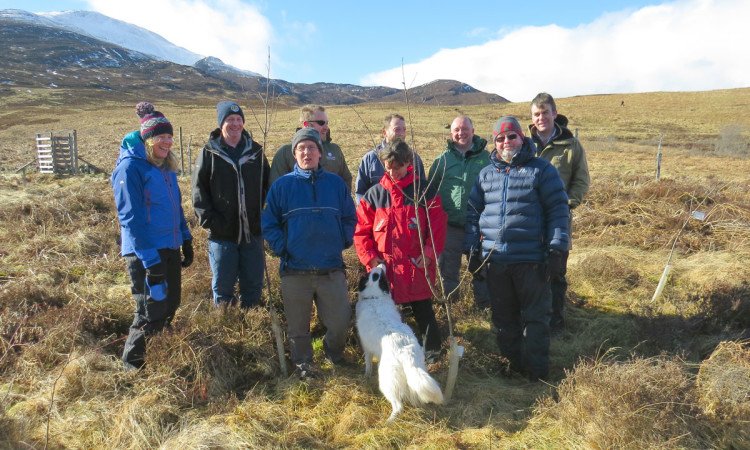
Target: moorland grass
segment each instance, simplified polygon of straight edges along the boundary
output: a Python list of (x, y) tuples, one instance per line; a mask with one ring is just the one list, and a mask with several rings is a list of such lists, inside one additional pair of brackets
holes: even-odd
[[(349, 336), (346, 356), (356, 367), (332, 367), (317, 356), (323, 378), (308, 383), (282, 376), (271, 331), (269, 311), (215, 310), (212, 304), (205, 232), (196, 225), (189, 198), (189, 177), (180, 177), (184, 208), (195, 236), (196, 262), (183, 272), (183, 300), (172, 327), (150, 341), (145, 370), (126, 373), (118, 359), (134, 310), (118, 242), (118, 227), (109, 181), (102, 174), (63, 179), (30, 172), (24, 182), (10, 171), (33, 158), (33, 133), (45, 129), (78, 129), (80, 155), (101, 168), (113, 167), (120, 137), (139, 126), (130, 103), (93, 104), (56, 96), (54, 105), (25, 103), (21, 97), (3, 97), (0, 133), (0, 241), (0, 448), (343, 448), (740, 448), (747, 445), (750, 383), (749, 349), (750, 208), (749, 159), (716, 153), (722, 127), (741, 118), (739, 139), (747, 137), (750, 119), (735, 113), (740, 106), (750, 104), (750, 89), (696, 93), (663, 93), (576, 97), (557, 101), (587, 150), (592, 179), (592, 191), (575, 213), (575, 238), (569, 266), (570, 288), (566, 332), (552, 343), (550, 381), (533, 385), (507, 374), (507, 361), (498, 356), (489, 316), (472, 308), (469, 282), (461, 287), (461, 300), (450, 306), (455, 329), (447, 330), (446, 306), (438, 301), (437, 314), (445, 335), (452, 331), (465, 350), (452, 400), (446, 405), (407, 409), (397, 422), (385, 423), (389, 408), (374, 379), (364, 379), (362, 356), (354, 331)], [(459, 113), (472, 116), (478, 134), (485, 135), (499, 115), (515, 114), (528, 124), (528, 104), (410, 108), (415, 147), (428, 165), (443, 150), (447, 124)], [(362, 154), (380, 139), (381, 117), (392, 110), (406, 113), (405, 105), (363, 105), (329, 107), (333, 138), (343, 149), (353, 172)], [(194, 157), (215, 125), (215, 106), (153, 101), (177, 127), (183, 127), (184, 155), (189, 141)], [(273, 110), (266, 155), (288, 141), (298, 123), (296, 107)], [(268, 256), (270, 287), (264, 298), (282, 312), (276, 259)], [(352, 302), (361, 268), (352, 249), (345, 252)], [(667, 260), (674, 266), (661, 299), (651, 299)], [(664, 136), (661, 181), (654, 180), (655, 154), (661, 132)], [(262, 111), (257, 104), (246, 106), (247, 126), (259, 141), (264, 139), (250, 110)], [(445, 359), (431, 369), (434, 376), (444, 386), (448, 370)], [(312, 329), (318, 347), (324, 330), (315, 318)], [(695, 208), (707, 213), (703, 221), (688, 218)]]

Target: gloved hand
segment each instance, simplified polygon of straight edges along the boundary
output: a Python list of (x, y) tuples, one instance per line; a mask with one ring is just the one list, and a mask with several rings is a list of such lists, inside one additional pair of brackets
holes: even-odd
[(189, 267), (193, 262), (194, 258), (194, 253), (192, 243), (192, 239), (183, 241), (182, 249), (183, 257), (181, 264), (182, 267), (185, 268)]
[(155, 300), (160, 301), (165, 299), (167, 295), (167, 285), (166, 280), (167, 276), (166, 271), (166, 264), (162, 261), (145, 269), (146, 270), (146, 283), (150, 291), (150, 296)]
[(468, 269), (476, 280), (483, 281), (484, 277), (480, 270), (481, 267), (484, 262), (480, 252), (474, 252), (470, 254), (468, 264)]
[(550, 250), (547, 260), (546, 269), (546, 274), (549, 279), (553, 278), (557, 276), (562, 273), (563, 267), (563, 257), (562, 253), (558, 250)]

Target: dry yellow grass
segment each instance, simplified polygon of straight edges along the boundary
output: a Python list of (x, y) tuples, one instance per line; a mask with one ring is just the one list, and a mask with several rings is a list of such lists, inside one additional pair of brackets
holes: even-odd
[[(27, 173), (27, 184), (10, 171), (34, 158), (33, 137), (36, 131), (78, 129), (80, 156), (103, 169), (113, 168), (120, 137), (139, 126), (132, 107), (140, 98), (118, 103), (42, 98), (35, 103), (27, 94), (0, 99), (0, 196), (0, 447), (75, 448), (585, 448), (597, 447), (666, 448), (744, 447), (747, 443), (748, 379), (747, 346), (750, 245), (750, 159), (714, 152), (724, 126), (736, 124), (747, 141), (750, 118), (742, 113), (750, 102), (750, 89), (693, 93), (657, 93), (558, 99), (559, 111), (568, 116), (587, 150), (593, 186), (586, 202), (576, 210), (574, 247), (569, 268), (571, 287), (565, 338), (552, 342), (550, 384), (529, 385), (525, 380), (504, 377), (505, 361), (498, 356), (488, 317), (471, 309), (468, 299), (453, 305), (454, 333), (466, 350), (451, 403), (422, 409), (408, 408), (397, 422), (385, 423), (390, 406), (379, 393), (376, 380), (362, 377), (361, 352), (352, 332), (346, 356), (361, 367), (335, 369), (320, 361), (324, 379), (309, 383), (281, 377), (266, 311), (213, 310), (204, 232), (194, 225), (187, 177), (180, 178), (185, 210), (195, 235), (196, 263), (183, 273), (183, 302), (172, 329), (151, 340), (146, 371), (125, 373), (118, 359), (133, 310), (123, 261), (118, 255), (118, 229), (108, 180), (102, 175), (63, 179)], [(409, 125), (416, 149), (428, 165), (442, 151), (449, 123), (458, 113), (472, 116), (478, 134), (486, 136), (497, 117), (512, 113), (528, 124), (527, 103), (495, 106), (439, 107), (411, 106)], [(408, 114), (404, 104), (329, 107), (333, 138), (343, 149), (353, 172), (361, 156), (380, 139), (381, 117), (392, 110)], [(150, 99), (183, 133), (183, 148), (198, 151), (215, 125), (215, 104), (190, 105)], [(299, 121), (297, 108), (274, 109), (266, 147), (268, 157), (289, 140)], [(660, 300), (650, 301), (673, 246), (672, 275)], [(275, 259), (270, 258), (270, 300), (281, 310)], [(263, 136), (252, 112), (262, 109), (238, 99), (245, 109), (248, 127), (259, 141)], [(353, 250), (345, 253), (352, 296), (360, 268)], [(654, 181), (655, 154), (661, 132), (664, 136), (661, 181)], [(445, 384), (446, 361), (433, 368), (436, 379)], [(708, 214), (704, 222), (688, 218), (695, 208)], [(444, 327), (448, 320), (441, 304), (437, 318)], [(322, 326), (315, 322), (313, 336), (321, 336)]]

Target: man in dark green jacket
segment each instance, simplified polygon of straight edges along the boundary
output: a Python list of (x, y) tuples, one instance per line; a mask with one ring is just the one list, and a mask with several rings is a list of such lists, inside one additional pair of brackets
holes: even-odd
[[(448, 215), (448, 228), (445, 249), (439, 259), (439, 266), (445, 293), (454, 299), (458, 298), (462, 250), (465, 232), (466, 210), (468, 197), (481, 169), (490, 164), (489, 153), (485, 148), (487, 140), (475, 135), (472, 120), (466, 116), (460, 116), (455, 118), (451, 125), (451, 138), (447, 140), (446, 150), (433, 163), (429, 172), (429, 182), (438, 186), (438, 192), (443, 204), (443, 208)], [(485, 278), (486, 269), (480, 266), (482, 261), (472, 261), (471, 268), (473, 276), (474, 305), (481, 309), (489, 308), (489, 294)]]
[[(567, 128), (568, 119), (564, 116), (557, 113), (555, 101), (549, 93), (540, 93), (532, 100), (531, 107), (532, 124), (528, 128), (537, 148), (537, 155), (551, 162), (558, 170), (569, 198), (570, 218), (569, 230), (572, 238), (572, 210), (581, 204), (589, 189), (590, 180), (585, 151), (578, 140)], [(553, 311), (550, 325), (553, 335), (560, 335), (564, 329), (564, 322), (563, 311), (568, 283), (566, 279), (567, 263), (570, 247), (563, 254), (562, 272), (550, 278), (553, 300)]]
[[(352, 187), (352, 176), (340, 147), (331, 141), (329, 130), (327, 113), (322, 105), (306, 105), (301, 108), (300, 115), (300, 120), (302, 127), (315, 129), (320, 135), (323, 143), (322, 156), (320, 163), (325, 171), (338, 175), (343, 179), (348, 189)], [(279, 148), (273, 157), (269, 179), (270, 185), (282, 176), (293, 171), (295, 160), (291, 142)]]

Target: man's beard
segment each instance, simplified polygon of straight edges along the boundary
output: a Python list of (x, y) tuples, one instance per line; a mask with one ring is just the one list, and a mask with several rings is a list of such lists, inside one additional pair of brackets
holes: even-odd
[(518, 153), (520, 149), (518, 150), (502, 150), (500, 154), (501, 159), (506, 162), (511, 162), (512, 158)]

